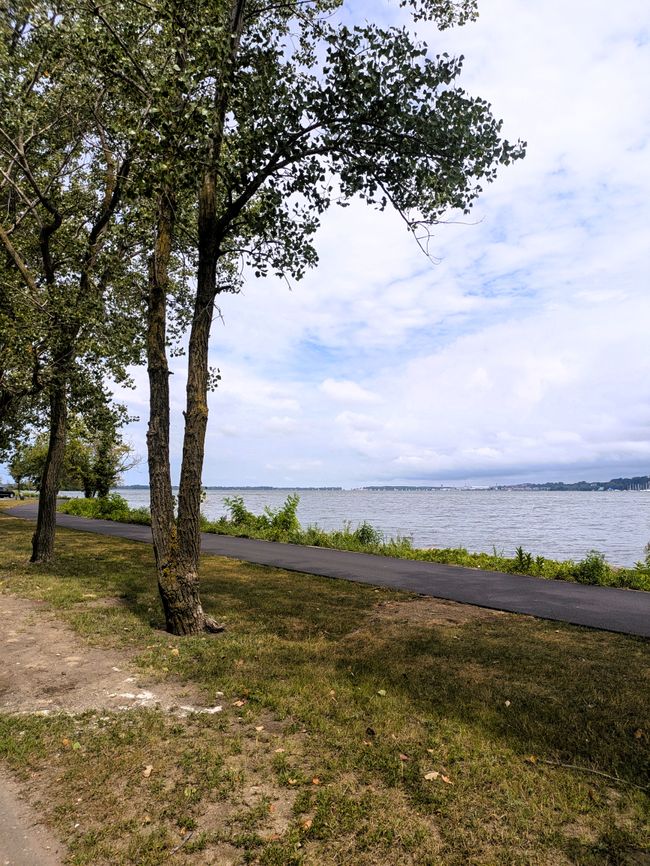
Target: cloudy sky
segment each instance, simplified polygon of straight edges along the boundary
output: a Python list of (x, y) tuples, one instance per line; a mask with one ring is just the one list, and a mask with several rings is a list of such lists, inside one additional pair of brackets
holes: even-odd
[[(650, 4), (645, 0), (483, 0), (479, 22), (440, 35), (430, 25), (417, 25), (435, 54), (443, 50), (466, 55), (462, 86), (491, 102), (508, 138), (528, 140), (528, 158), (506, 169), (484, 194), (466, 224), (439, 225), (430, 248), (440, 263), (426, 260), (396, 216), (357, 206), (329, 211), (317, 240), (321, 266), (292, 288), (273, 280), (249, 281), (241, 296), (226, 298), (213, 329), (212, 363), (221, 369), (222, 384), (211, 397), (204, 484), (336, 485), (512, 482), (522, 480), (599, 478), (650, 472), (650, 248)], [(136, 371), (137, 391), (123, 395), (142, 420), (127, 431), (137, 450), (144, 454), (147, 388), (145, 371)], [(184, 376), (182, 359), (176, 359), (172, 381), (176, 469), (180, 452)], [(399, 7), (368, 1), (349, 4), (351, 17), (405, 21)], [(144, 464), (126, 480), (147, 483)]]

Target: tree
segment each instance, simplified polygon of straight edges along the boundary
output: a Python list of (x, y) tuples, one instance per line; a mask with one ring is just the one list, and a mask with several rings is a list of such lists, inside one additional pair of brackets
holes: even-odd
[(15, 431), (35, 402), (48, 419), (48, 448), (41, 479), (38, 518), (33, 540), (32, 561), (48, 560), (53, 554), (56, 500), (65, 453), (69, 405), (71, 400), (81, 407), (102, 394), (105, 375), (124, 380), (126, 364), (137, 360), (141, 349), (142, 295), (141, 268), (133, 265), (133, 239), (127, 221), (115, 222), (130, 167), (130, 154), (121, 148), (115, 133), (114, 104), (96, 86), (85, 59), (78, 53), (79, 23), (68, 15), (64, 5), (13, 0), (0, 10), (0, 192), (4, 209), (0, 221), (0, 242), (5, 258), (0, 287), (0, 323), (4, 327), (0, 368), (0, 447), (15, 439)]
[[(124, 442), (117, 428), (117, 415), (107, 410), (100, 417), (100, 426), (90, 426), (80, 416), (73, 416), (69, 421), (60, 479), (62, 490), (83, 490), (86, 497), (107, 497), (110, 491), (119, 481), (121, 474), (139, 463), (130, 444)], [(22, 442), (14, 451), (9, 462), (9, 470), (19, 490), (24, 481), (29, 481), (36, 489), (40, 489), (47, 460), (49, 437), (48, 432), (40, 432), (30, 441)]]
[[(238, 289), (234, 263), (245, 262), (260, 276), (271, 272), (298, 279), (318, 259), (311, 239), (326, 208), (358, 198), (379, 209), (396, 208), (419, 243), (449, 209), (467, 213), (484, 183), (494, 180), (498, 166), (524, 156), (524, 146), (501, 140), (501, 126), (483, 99), (470, 97), (456, 85), (463, 59), (431, 54), (408, 30), (367, 24), (351, 27), (335, 22), (336, 0), (270, 4), (248, 0), (204, 0), (190, 4), (181, 0), (157, 0), (144, 4), (124, 0), (109, 7), (87, 4), (103, 32), (92, 52), (106, 88), (118, 82), (120, 99), (128, 101), (130, 114), (148, 115), (138, 142), (131, 206), (137, 211), (144, 199), (156, 205), (156, 229), (149, 270), (147, 350), (151, 405), (148, 439), (153, 535), (159, 585), (169, 632), (187, 634), (217, 627), (201, 608), (198, 583), (200, 498), (209, 384), (208, 343), (218, 293)], [(187, 401), (177, 519), (174, 514), (169, 457), (169, 396), (166, 327), (173, 282), (175, 252), (189, 248), (197, 255), (188, 351)], [(476, 13), (473, 0), (405, 0), (415, 19), (435, 19), (441, 28), (466, 21)], [(137, 57), (128, 47), (137, 41)]]

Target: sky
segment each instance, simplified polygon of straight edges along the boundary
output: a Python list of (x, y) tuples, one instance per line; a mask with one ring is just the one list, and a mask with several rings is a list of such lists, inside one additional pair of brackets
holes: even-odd
[[(645, 0), (482, 0), (478, 22), (440, 34), (427, 22), (416, 27), (434, 54), (445, 51), (466, 56), (460, 85), (490, 102), (509, 139), (528, 141), (527, 158), (503, 169), (466, 218), (437, 226), (431, 244), (435, 264), (423, 255), (396, 214), (375, 212), (359, 203), (327, 212), (316, 240), (321, 264), (297, 284), (249, 278), (241, 295), (225, 297), (212, 331), (211, 363), (221, 369), (221, 384), (210, 397), (204, 485), (359, 486), (370, 484), (482, 484), (551, 480), (607, 479), (616, 475), (650, 474), (650, 248), (650, 4)], [(141, 420), (125, 431), (138, 453), (146, 456), (147, 383), (145, 369), (137, 369), (135, 390), (117, 394)], [(178, 477), (185, 381), (184, 358), (172, 360), (172, 427), (174, 478)], [(347, 7), (350, 19), (405, 23), (408, 17), (398, 4), (356, 1)], [(128, 483), (147, 483), (145, 461), (123, 479)]]

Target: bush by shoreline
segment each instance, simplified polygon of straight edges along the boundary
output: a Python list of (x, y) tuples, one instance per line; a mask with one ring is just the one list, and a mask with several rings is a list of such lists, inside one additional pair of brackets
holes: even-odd
[[(348, 521), (340, 530), (326, 531), (314, 524), (303, 529), (297, 518), (298, 496), (294, 494), (288, 496), (283, 506), (276, 509), (266, 508), (262, 515), (256, 515), (246, 509), (242, 496), (223, 499), (230, 514), (213, 521), (201, 516), (201, 531), (218, 534), (367, 553), (414, 560), (436, 562), (473, 568), (595, 585), (650, 591), (650, 549), (645, 559), (633, 568), (620, 568), (610, 565), (599, 551), (591, 551), (580, 561), (558, 561), (531, 554), (519, 546), (511, 558), (494, 550), (493, 554), (468, 552), (465, 548), (413, 548), (410, 538), (400, 537), (386, 539), (380, 531), (365, 521), (355, 528)], [(130, 509), (125, 499), (117, 493), (103, 499), (70, 499), (60, 506), (60, 511), (77, 516), (148, 525), (151, 521), (148, 508)]]

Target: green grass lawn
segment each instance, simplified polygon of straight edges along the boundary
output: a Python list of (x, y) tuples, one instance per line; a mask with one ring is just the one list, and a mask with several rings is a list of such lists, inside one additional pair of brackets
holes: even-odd
[[(89, 643), (125, 648), (146, 675), (196, 683), (208, 703), (223, 702), (221, 715), (180, 718), (150, 710), (70, 716), (0, 716), (0, 759), (17, 774), (30, 778), (47, 819), (68, 843), (73, 864), (263, 864), (319, 866), (509, 864), (650, 864), (650, 643), (644, 640), (417, 598), (404, 594), (212, 557), (202, 559), (202, 591), (205, 609), (228, 623), (224, 635), (177, 639), (163, 633), (151, 549), (143, 544), (59, 530), (57, 562), (47, 566), (27, 566), (31, 526), (0, 515), (0, 589), (46, 602)], [(124, 606), (95, 606), (93, 599), (124, 598)]]

